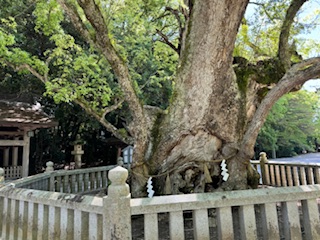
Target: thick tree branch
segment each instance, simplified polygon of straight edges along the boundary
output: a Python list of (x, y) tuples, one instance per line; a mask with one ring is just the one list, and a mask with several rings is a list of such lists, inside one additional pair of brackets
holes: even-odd
[(131, 78), (129, 74), (129, 70), (124, 61), (119, 55), (112, 44), (109, 35), (108, 29), (105, 23), (104, 18), (99, 8), (96, 4), (94, 0), (78, 0), (78, 2), (85, 14), (87, 19), (95, 30), (96, 34), (94, 41), (95, 46), (99, 49), (108, 61), (114, 71), (120, 85), (120, 86), (124, 93), (126, 100), (127, 101), (133, 117), (133, 121), (137, 123), (136, 125), (142, 127), (137, 127), (136, 130), (135, 137), (139, 135), (144, 138), (146, 135), (143, 131), (144, 121), (145, 121), (142, 107), (131, 83)]
[(117, 109), (121, 106), (124, 101), (124, 99), (121, 99), (117, 101), (116, 102), (115, 104), (104, 109), (104, 112), (102, 116), (102, 119), (105, 119), (105, 116), (109, 113)]
[[(117, 138), (125, 143), (129, 144), (133, 144), (133, 140), (132, 138), (128, 136), (124, 136), (123, 134), (120, 134), (118, 129), (104, 118), (105, 117), (105, 113), (104, 112), (103, 117), (100, 116), (82, 101), (78, 99), (74, 100), (74, 102), (78, 104), (88, 113), (97, 119), (106, 129), (108, 131), (114, 135)], [(109, 107), (112, 108), (116, 109), (116, 107), (114, 106)]]
[(92, 40), (89, 32), (86, 25), (85, 25), (81, 19), (81, 18), (76, 9), (76, 6), (72, 5), (70, 2), (63, 0), (57, 0), (57, 1), (69, 17), (75, 27), (81, 34), (89, 43), (92, 43)]
[[(123, 136), (123, 135), (119, 133), (118, 129), (105, 119), (106, 114), (120, 107), (120, 106), (123, 102), (123, 100), (118, 101), (116, 104), (109, 107), (105, 109), (103, 114), (102, 117), (96, 113), (93, 109), (88, 106), (82, 101), (78, 99), (75, 99), (74, 102), (79, 105), (89, 114), (96, 118), (106, 129), (108, 131), (111, 133), (120, 140), (128, 144), (132, 144), (133, 143), (133, 139), (131, 137), (127, 136)], [(29, 65), (27, 64), (22, 64), (18, 66), (16, 66), (13, 64), (7, 62), (6, 64), (12, 68), (17, 71), (26, 70), (36, 77), (44, 83), (46, 83), (48, 80)]]
[(48, 82), (47, 81), (46, 75), (44, 76), (42, 75), (29, 65), (27, 64), (22, 64), (18, 66), (15, 65), (6, 61), (6, 64), (12, 68), (16, 71), (26, 70), (30, 72), (30, 73), (36, 77), (44, 83)]
[(134, 160), (137, 163), (144, 160), (144, 154), (147, 149), (148, 137), (149, 132), (148, 131), (146, 120), (142, 106), (136, 93), (130, 76), (128, 67), (125, 62), (117, 52), (109, 36), (109, 31), (103, 15), (99, 7), (94, 0), (76, 0), (82, 9), (85, 16), (95, 32), (94, 38), (91, 34), (91, 39), (97, 50), (99, 50), (109, 63), (116, 77), (120, 87), (124, 93), (124, 97), (128, 104), (132, 118), (132, 123), (136, 126), (131, 133), (134, 140), (134, 145), (135, 149)]
[(279, 98), (290, 91), (297, 86), (302, 84), (311, 79), (320, 78), (320, 57), (316, 57), (301, 62), (292, 66), (282, 78), (275, 87), (270, 90), (270, 91), (262, 101), (251, 121), (245, 134), (240, 148), (243, 154), (247, 155), (247, 157), (251, 157), (253, 154), (253, 148), (260, 129), (263, 125), (266, 119), (267, 115), (272, 107)]
[(293, 0), (290, 5), (286, 13), (286, 15), (282, 25), (280, 34), (279, 38), (278, 55), (279, 58), (285, 68), (285, 69), (289, 69), (291, 64), (291, 58), (289, 42), (288, 42), (290, 34), (290, 30), (294, 20), (294, 18), (302, 6), (307, 0)]

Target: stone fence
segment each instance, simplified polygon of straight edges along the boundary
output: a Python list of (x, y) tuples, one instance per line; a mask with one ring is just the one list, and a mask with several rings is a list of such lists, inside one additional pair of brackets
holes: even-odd
[[(31, 187), (32, 182), (26, 183), (29, 178), (0, 185), (0, 209), (2, 217), (0, 221), (0, 239), (74, 239), (78, 240), (109, 239), (145, 239), (149, 240), (158, 239), (171, 239), (175, 240), (188, 239), (206, 240), (211, 239), (307, 239), (320, 239), (320, 226), (318, 206), (318, 198), (320, 198), (320, 185), (311, 185), (276, 188), (265, 188), (253, 190), (177, 195), (131, 199), (129, 187), (126, 183), (129, 171), (119, 166), (107, 172), (111, 183), (108, 187), (108, 196), (101, 197), (64, 193), (60, 190), (66, 189), (70, 192), (73, 187), (69, 185), (64, 188), (61, 179), (60, 188), (55, 181), (50, 183), (53, 172), (41, 174), (34, 177), (38, 183), (37, 188), (48, 188), (44, 190), (24, 189), (25, 185)], [(86, 179), (83, 177), (68, 177), (70, 183), (74, 179)], [(49, 192), (54, 185), (57, 192)], [(59, 175), (63, 180), (62, 171), (52, 179)], [(67, 173), (80, 170), (64, 171)], [(98, 185), (93, 184), (91, 190)], [(84, 181), (79, 185), (84, 186)]]
[(251, 163), (261, 174), (262, 184), (269, 186), (283, 187), (290, 186), (296, 186), (307, 185), (320, 184), (320, 164), (315, 163), (313, 164), (305, 164), (282, 162), (269, 161), (266, 156), (265, 152), (260, 153), (260, 157), (259, 161), (251, 161)]
[(107, 174), (110, 169), (114, 168), (114, 166), (97, 167), (91, 168), (72, 170), (64, 170), (54, 171), (49, 162), (48, 161), (46, 172), (9, 182), (17, 188), (30, 189), (64, 193), (87, 194), (93, 192), (93, 193), (97, 192), (101, 190), (105, 190), (108, 185), (108, 181)]

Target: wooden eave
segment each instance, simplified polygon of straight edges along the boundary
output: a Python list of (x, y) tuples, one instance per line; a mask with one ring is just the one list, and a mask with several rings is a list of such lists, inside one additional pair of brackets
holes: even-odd
[[(12, 122), (0, 121), (0, 127), (16, 127), (22, 130), (33, 130), (41, 128), (48, 128), (57, 126), (59, 124), (56, 122), (38, 123), (32, 122), (33, 123), (23, 122)], [(14, 135), (17, 133), (17, 134), (22, 135), (18, 133), (22, 132), (20, 131), (16, 131), (18, 132), (12, 132), (12, 134), (10, 132), (10, 135)], [(1, 130), (0, 133), (1, 135)], [(9, 133), (8, 131), (7, 133)]]
[[(12, 102), (0, 100), (0, 127), (17, 128), (23, 130), (34, 130), (40, 128), (48, 128), (53, 127), (59, 125), (55, 121), (40, 109), (33, 106), (29, 104), (20, 102)], [(13, 130), (13, 134), (7, 134), (10, 135), (15, 135), (15, 133)], [(10, 132), (9, 130), (5, 132)], [(19, 131), (15, 132), (19, 133)]]

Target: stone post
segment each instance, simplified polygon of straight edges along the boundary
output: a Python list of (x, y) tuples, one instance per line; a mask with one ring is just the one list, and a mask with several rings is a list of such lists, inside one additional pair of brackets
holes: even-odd
[(84, 153), (83, 148), (82, 150), (82, 145), (86, 143), (84, 141), (80, 139), (80, 135), (77, 135), (76, 139), (73, 143), (74, 147), (74, 149), (71, 153), (73, 156), (74, 154), (75, 166), (76, 169), (80, 169), (82, 165), (82, 156)]
[(104, 224), (103, 233), (103, 240), (110, 240), (119, 239), (128, 240), (132, 238), (131, 233), (131, 213), (130, 202), (131, 196), (128, 184), (126, 182), (128, 175), (128, 171), (124, 168), (119, 166), (109, 171), (108, 177), (112, 184), (108, 188), (108, 196), (103, 198), (103, 226)]
[(2, 182), (3, 184), (5, 179), (4, 174), (4, 169), (2, 168), (0, 168), (0, 185)]
[(82, 158), (81, 160), (83, 153), (84, 155), (84, 151), (82, 149), (82, 145), (78, 144), (77, 144), (75, 145), (74, 146), (74, 150), (70, 153), (73, 155), (74, 155), (75, 164), (75, 168), (78, 169), (80, 169), (82, 164)]
[[(55, 176), (52, 174), (50, 174), (50, 177), (48, 189), (50, 191), (55, 191)], [(46, 167), (45, 172), (48, 173), (53, 173), (54, 171), (54, 163), (52, 161), (48, 161), (46, 164)]]
[(123, 158), (122, 157), (118, 157), (117, 160), (117, 165), (119, 166), (123, 166), (124, 165)]
[(54, 163), (52, 161), (48, 161), (46, 164), (46, 167), (45, 172), (50, 172), (54, 171), (54, 167), (53, 169)]
[(266, 185), (269, 185), (270, 184), (269, 179), (270, 179), (269, 176), (269, 172), (267, 168), (268, 167), (267, 162), (268, 164), (268, 160), (265, 152), (261, 152), (260, 155), (260, 159), (259, 157), (261, 171), (262, 179), (262, 183)]

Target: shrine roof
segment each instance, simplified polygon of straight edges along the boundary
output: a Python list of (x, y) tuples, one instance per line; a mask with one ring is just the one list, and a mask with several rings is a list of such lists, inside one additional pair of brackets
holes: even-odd
[(48, 116), (41, 108), (41, 105), (38, 103), (34, 105), (22, 102), (12, 102), (5, 100), (0, 100), (0, 127), (16, 127), (20, 129), (26, 129), (33, 130), (39, 128), (47, 128), (52, 127), (57, 125), (57, 122), (54, 121), (52, 117)]

